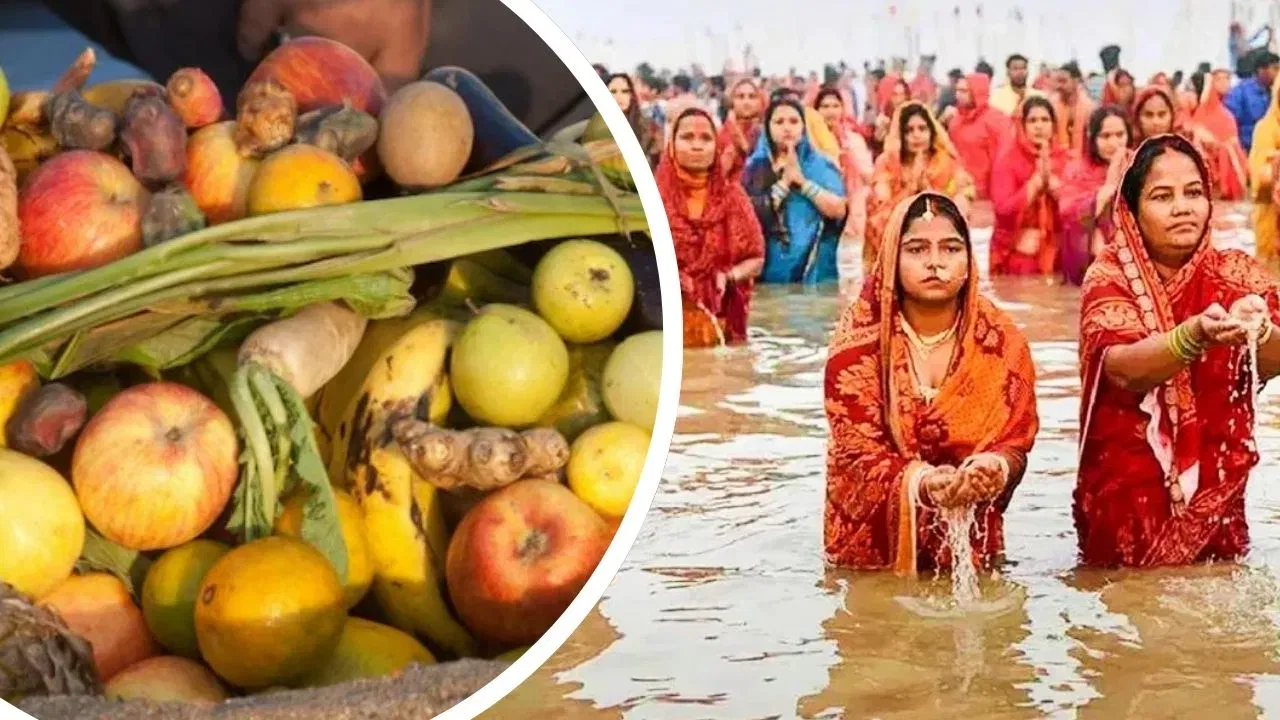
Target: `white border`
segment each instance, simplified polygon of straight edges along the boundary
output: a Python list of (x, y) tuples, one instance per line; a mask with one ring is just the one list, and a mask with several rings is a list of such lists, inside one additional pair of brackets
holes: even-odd
[[(538, 34), (574, 74), (601, 113), (633, 175), (646, 217), (658, 262), (661, 292), (664, 342), (659, 403), (650, 446), (641, 477), (628, 510), (606, 554), (582, 590), (558, 621), (508, 669), (462, 702), (437, 716), (442, 720), (470, 720), (491, 707), (526, 680), (560, 648), (601, 599), (637, 537), (657, 489), (673, 435), (679, 399), (683, 354), (683, 334), (678, 269), (666, 213), (646, 156), (625, 117), (590, 62), (572, 42), (531, 0), (500, 0)], [(36, 720), (31, 716), (0, 700), (0, 720)]]
[(662, 304), (664, 344), (659, 403), (649, 450), (641, 477), (628, 510), (608, 550), (588, 582), (557, 622), (509, 668), (462, 702), (437, 716), (441, 720), (468, 720), (486, 711), (527, 679), (559, 649), (600, 600), (634, 544), (660, 482), (675, 426), (682, 374), (683, 335), (678, 266), (665, 209), (645, 153), (617, 103), (588, 60), (561, 29), (531, 0), (500, 0), (538, 34), (572, 72), (601, 113), (619, 147), (634, 178), (647, 219), (659, 269)]

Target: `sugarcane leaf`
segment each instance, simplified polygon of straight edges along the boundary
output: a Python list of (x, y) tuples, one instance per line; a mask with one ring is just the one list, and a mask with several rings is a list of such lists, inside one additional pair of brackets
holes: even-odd
[(110, 356), (111, 361), (123, 362), (161, 371), (190, 364), (224, 342), (235, 342), (241, 339), (264, 321), (265, 316), (251, 316), (228, 318), (214, 315), (191, 317), (158, 334), (139, 343), (125, 347)]
[(503, 175), (495, 179), (495, 188), (504, 191), (538, 191), (543, 192), (588, 195), (596, 194), (596, 189), (590, 184), (561, 178), (523, 175)]
[(135, 599), (140, 599), (141, 588), (151, 561), (148, 557), (136, 551), (125, 548), (107, 539), (91, 527), (86, 527), (83, 549), (75, 567), (78, 572), (105, 572), (113, 575), (123, 582)]
[(307, 492), (301, 525), (302, 538), (315, 547), (329, 559), (344, 585), (348, 572), (348, 554), (335, 495), (315, 440), (315, 428), (304, 401), (289, 384), (277, 376), (271, 374), (271, 379), (287, 409), (291, 444), (293, 451), (292, 473), (296, 482), (302, 485)]

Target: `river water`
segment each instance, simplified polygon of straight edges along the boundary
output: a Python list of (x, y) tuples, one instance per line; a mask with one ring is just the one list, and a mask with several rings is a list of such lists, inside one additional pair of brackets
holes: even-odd
[[(678, 720), (776, 718), (1249, 718), (1280, 715), (1280, 418), (1276, 383), (1263, 396), (1258, 432), (1263, 462), (1255, 472), (1246, 500), (1254, 550), (1241, 563), (1147, 572), (1078, 570), (1071, 510), (1078, 433), (1077, 290), (1039, 280), (983, 281), (987, 294), (1014, 316), (1032, 341), (1042, 427), (1025, 476), (1006, 515), (1007, 564), (1002, 584), (986, 583), (988, 593), (1001, 599), (997, 611), (956, 619), (927, 617), (911, 599), (948, 591), (948, 584), (913, 584), (881, 574), (859, 574), (824, 567), (821, 548), (826, 430), (821, 385), (829, 332), (859, 280), (850, 276), (839, 289), (761, 288), (753, 309), (751, 338), (747, 347), (686, 352), (679, 422), (662, 483), (635, 547), (598, 608), (547, 664), (488, 715), (497, 718), (608, 718)], [(1221, 244), (1251, 245), (1247, 231), (1227, 231)], [(980, 267), (986, 268), (984, 231), (976, 231)]]

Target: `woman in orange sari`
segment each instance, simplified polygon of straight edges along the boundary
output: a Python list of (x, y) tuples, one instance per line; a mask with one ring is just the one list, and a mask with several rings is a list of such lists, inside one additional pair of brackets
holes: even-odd
[(763, 92), (754, 79), (747, 76), (735, 82), (730, 89), (731, 109), (721, 129), (718, 141), (724, 149), (720, 158), (721, 172), (735, 183), (740, 183), (746, 159), (756, 146), (762, 126), (761, 118), (765, 105)]
[(1256, 400), (1246, 344), (1250, 327), (1258, 334), (1258, 369), (1264, 381), (1280, 373), (1280, 305), (1274, 280), (1259, 262), (1239, 250), (1217, 250), (1208, 238), (1212, 198), (1208, 169), (1191, 142), (1178, 135), (1162, 135), (1143, 142), (1125, 171), (1114, 206), (1116, 233), (1086, 274), (1082, 292), (1080, 344), (1082, 381), (1081, 434), (1078, 483), (1074, 495), (1074, 514), (1082, 560), (1090, 565), (1148, 567), (1237, 558), (1247, 550), (1249, 538), (1244, 509), (1245, 485), (1259, 458), (1253, 436)]
[(1063, 179), (1069, 154), (1057, 130), (1058, 119), (1053, 104), (1044, 98), (1028, 97), (1015, 113), (1013, 135), (1001, 153), (993, 171), (991, 192), (996, 219), (989, 257), (991, 275), (1051, 275), (1061, 268), (1060, 245), (1063, 235), (1058, 209), (1059, 196), (1065, 186)]
[(670, 139), (655, 175), (672, 233), (680, 273), (685, 347), (700, 347), (717, 344), (721, 335), (729, 345), (746, 341), (747, 321), (755, 280), (764, 265), (764, 238), (752, 204), (741, 184), (724, 176), (714, 165), (723, 154), (723, 135), (718, 143), (712, 115), (700, 108), (687, 108), (675, 119)]
[(874, 265), (894, 208), (905, 198), (927, 191), (934, 191), (951, 197), (966, 214), (975, 192), (974, 180), (962, 167), (958, 154), (945, 131), (927, 106), (915, 101), (909, 101), (898, 108), (886, 137), (885, 150), (876, 161), (867, 208), (868, 219), (863, 251), (864, 275), (869, 276)]
[(840, 148), (839, 167), (844, 179), (849, 206), (849, 212), (841, 237), (861, 238), (865, 236), (867, 195), (874, 170), (874, 162), (865, 140), (857, 131), (857, 124), (851, 112), (852, 100), (838, 89), (827, 87), (817, 92), (812, 102), (825, 121), (828, 128), (835, 137)]
[(891, 569), (905, 575), (952, 566), (945, 539), (948, 509), (973, 506), (975, 520), (971, 536), (977, 566), (993, 567), (1003, 551), (1003, 513), (1021, 479), (1039, 424), (1034, 395), (1035, 372), (1027, 341), (1008, 316), (980, 294), (969, 229), (959, 208), (945, 195), (926, 193), (903, 199), (894, 209), (878, 264), (855, 303), (844, 312), (834, 335), (825, 374), (825, 407), (830, 426), (824, 530), (825, 555), (832, 564), (863, 569)]

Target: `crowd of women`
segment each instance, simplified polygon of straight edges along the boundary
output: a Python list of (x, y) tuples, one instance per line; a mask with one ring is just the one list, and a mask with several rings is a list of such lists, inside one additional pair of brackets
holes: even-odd
[[(946, 530), (956, 508), (974, 510), (973, 560), (986, 568), (1001, 562), (1003, 515), (1022, 478), (1039, 428), (1034, 367), (1026, 338), (1006, 314), (980, 293), (971, 229), (985, 203), (994, 217), (988, 275), (1058, 276), (1081, 287), (1080, 348), (1082, 390), (1079, 469), (1073, 511), (1083, 563), (1142, 567), (1241, 557), (1249, 545), (1243, 493), (1259, 457), (1254, 439), (1255, 401), (1261, 384), (1280, 373), (1280, 297), (1269, 261), (1276, 227), (1272, 188), (1280, 152), (1280, 96), (1273, 92), (1244, 152), (1234, 117), (1223, 105), (1232, 80), (1226, 71), (1204, 74), (1199, 95), (1181, 92), (1160, 75), (1138, 90), (1128, 72), (1112, 70), (1097, 106), (1083, 93), (1078, 70), (1067, 66), (1042, 88), (1023, 82), (1009, 112), (992, 105), (989, 78), (980, 72), (956, 82), (954, 107), (937, 114), (901, 77), (888, 76), (878, 89), (879, 115), (869, 128), (855, 122), (848, 95), (837, 88), (779, 88), (768, 95), (749, 77), (730, 85), (731, 110), (723, 122), (693, 102), (679, 108), (661, 133), (643, 135), (655, 150), (656, 175), (675, 241), (683, 296), (686, 345), (744, 342), (754, 282), (817, 283), (837, 278), (836, 251), (843, 238), (862, 242), (864, 275), (859, 296), (843, 313), (833, 335), (824, 383), (829, 430), (825, 554), (836, 565), (914, 573), (952, 565)], [(1260, 258), (1212, 242), (1215, 203), (1253, 199)], [(636, 120), (634, 87), (617, 76), (612, 83), (621, 105)]]

